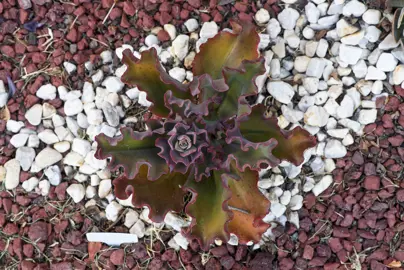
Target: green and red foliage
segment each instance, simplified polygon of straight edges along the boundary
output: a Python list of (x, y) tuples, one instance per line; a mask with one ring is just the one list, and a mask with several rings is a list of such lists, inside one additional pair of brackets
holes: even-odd
[[(111, 158), (109, 165), (111, 169), (122, 167), (125, 173), (114, 180), (115, 193), (118, 198), (125, 199), (133, 193), (132, 201), (135, 207), (147, 206), (150, 210), (149, 218), (156, 222), (162, 222), (168, 211), (184, 212), (193, 218), (191, 226), (182, 232), (189, 237), (197, 239), (206, 250), (216, 238), (225, 241), (229, 240), (230, 233), (237, 234), (240, 243), (258, 241), (269, 225), (261, 220), (269, 212), (269, 202), (257, 188), (258, 172), (263, 168), (277, 165), (284, 159), (296, 165), (303, 163), (303, 152), (316, 144), (315, 138), (306, 131), (299, 127), (289, 131), (282, 130), (278, 127), (276, 118), (270, 118), (265, 115), (266, 108), (262, 105), (251, 106), (245, 98), (259, 94), (256, 83), (257, 77), (265, 73), (265, 62), (258, 52), (259, 36), (252, 25), (232, 22), (233, 31), (220, 33), (201, 46), (200, 50), (193, 63), (194, 80), (188, 84), (182, 84), (169, 76), (160, 63), (155, 49), (142, 52), (139, 60), (127, 49), (123, 54), (123, 61), (128, 67), (121, 80), (130, 85), (134, 85), (147, 93), (148, 100), (154, 104), (149, 108), (154, 117), (146, 122), (147, 131), (137, 132), (127, 128), (123, 128), (119, 137), (109, 138), (102, 134), (97, 137), (98, 146), (96, 157), (100, 159)], [(186, 194), (191, 194), (191, 198), (187, 203)]]

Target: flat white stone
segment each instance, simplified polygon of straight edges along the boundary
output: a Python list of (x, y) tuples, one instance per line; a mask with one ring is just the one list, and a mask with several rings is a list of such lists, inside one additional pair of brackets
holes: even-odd
[[(392, 78), (393, 80), (393, 84), (396, 85), (400, 85), (404, 80), (404, 65), (399, 64), (395, 69), (394, 69)], [(379, 80), (383, 80), (385, 79), (381, 79)]]
[(286, 210), (286, 206), (280, 203), (276, 202), (272, 203), (271, 204), (270, 209), (271, 213), (272, 213), (278, 218), (284, 214)]
[(165, 31), (169, 34), (171, 40), (174, 40), (176, 38), (177, 34), (176, 27), (174, 25), (170, 24), (165, 24), (163, 27)]
[(341, 38), (348, 35), (352, 34), (360, 30), (356, 27), (350, 24), (344, 19), (342, 18), (337, 22), (336, 27), (337, 35)]
[(132, 234), (137, 235), (138, 238), (143, 238), (145, 233), (145, 226), (143, 221), (139, 219), (131, 228), (129, 231)]
[(281, 109), (283, 114), (286, 119), (287, 120), (292, 123), (297, 123), (301, 120), (302, 120), (304, 115), (303, 112), (296, 110), (292, 109), (285, 105), (282, 105)]
[(320, 11), (317, 7), (317, 6), (310, 2), (305, 6), (305, 12), (307, 19), (310, 23), (317, 23), (317, 22), (320, 17)]
[(382, 53), (379, 58), (376, 65), (376, 68), (382, 71), (386, 72), (390, 72), (394, 70), (397, 65), (398, 61), (391, 53)]
[(260, 24), (264, 24), (268, 23), (269, 19), (270, 19), (270, 15), (268, 11), (266, 9), (262, 8), (256, 12), (255, 16), (254, 16), (256, 21)]
[(36, 177), (32, 177), (22, 183), (22, 186), (26, 192), (30, 192), (34, 190), (37, 186), (39, 182), (38, 178)]
[(20, 162), (16, 159), (12, 159), (8, 161), (3, 165), (6, 171), (6, 173), (4, 182), (4, 186), (6, 190), (11, 190), (17, 187), (19, 183), (20, 177), (20, 170), (21, 172)]
[(319, 58), (312, 58), (310, 61), (306, 71), (306, 75), (310, 77), (314, 77), (319, 78), (322, 76), (326, 63), (323, 59)]
[(318, 43), (317, 50), (316, 48), (316, 53), (318, 57), (323, 58), (326, 56), (329, 46), (328, 42), (324, 39), (320, 39)]
[(38, 134), (39, 139), (45, 143), (49, 145), (52, 144), (59, 142), (59, 140), (56, 134), (50, 129), (46, 129), (44, 130)]
[(60, 184), (62, 179), (61, 170), (60, 172), (60, 167), (56, 165), (52, 165), (54, 166), (50, 166), (44, 170), (44, 173), (48, 180), (51, 185), (56, 186)]
[(199, 24), (197, 20), (193, 18), (189, 19), (188, 19), (184, 24), (189, 32), (193, 32), (197, 30), (199, 28)]
[(330, 175), (324, 175), (321, 180), (318, 183), (317, 182), (312, 190), (312, 191), (315, 196), (318, 196), (323, 192), (332, 184), (333, 180), (332, 176)]
[(269, 81), (267, 85), (267, 89), (268, 93), (272, 95), (276, 100), (282, 103), (286, 104), (290, 103), (295, 93), (292, 86), (289, 84), (282, 81)]
[(26, 134), (20, 133), (12, 136), (10, 140), (10, 144), (17, 148), (21, 147), (25, 145), (28, 139), (29, 135), (30, 134)]
[(78, 153), (82, 156), (85, 157), (91, 150), (91, 143), (88, 141), (83, 139), (77, 138), (76, 137), (73, 141), (72, 146), (72, 150)]
[(182, 249), (187, 250), (189, 243), (187, 239), (187, 238), (184, 237), (181, 233), (177, 233), (173, 238), (174, 240)]
[(16, 150), (16, 154), (15, 159), (18, 160), (21, 166), (22, 170), (27, 171), (29, 170), (35, 158), (36, 154), (34, 149), (30, 147), (21, 147)]
[(218, 33), (218, 29), (219, 29), (216, 23), (216, 22), (211, 21), (213, 22), (204, 22), (202, 26), (201, 30), (199, 34), (201, 38), (208, 39), (213, 37)]
[(124, 83), (118, 77), (114, 76), (108, 76), (102, 83), (102, 85), (110, 92), (115, 92), (115, 93), (119, 92), (123, 89), (124, 85)]
[(356, 17), (360, 17), (367, 9), (367, 7), (362, 3), (356, 0), (351, 0), (344, 6), (343, 11), (343, 15), (347, 17), (353, 16)]
[(271, 18), (273, 19), (270, 19), (266, 29), (267, 29), (267, 33), (269, 34), (271, 39), (275, 39), (278, 36), (282, 29), (279, 22), (275, 18)]
[(106, 244), (110, 246), (115, 246), (119, 247), (122, 244), (127, 244), (136, 243), (138, 242), (138, 238), (137, 236), (133, 234), (123, 233), (118, 233), (96, 232), (92, 232), (90, 233), (86, 233), (86, 237), (88, 242), (101, 242)]
[(47, 167), (56, 163), (62, 159), (62, 155), (54, 149), (47, 147), (48, 148), (44, 148), (41, 152), (39, 152), (35, 159), (35, 163), (40, 169)]
[(179, 58), (177, 59), (182, 60), (187, 56), (188, 52), (189, 36), (187, 35), (178, 35), (172, 43), (172, 47), (174, 54)]
[(291, 198), (289, 206), (291, 210), (295, 211), (301, 209), (303, 205), (303, 197), (300, 195), (295, 195)]
[(362, 39), (363, 39), (365, 35), (365, 31), (363, 30), (362, 30), (355, 33), (345, 36), (342, 39), (341, 37), (341, 41), (343, 44), (350, 45), (358, 45)]
[(345, 138), (346, 134), (347, 135), (349, 131), (350, 130), (346, 128), (343, 128), (339, 129), (333, 129), (327, 130), (327, 133), (331, 136), (335, 138), (339, 138), (341, 139)]
[(341, 102), (340, 107), (337, 108), (336, 116), (339, 118), (347, 118), (352, 116), (354, 111), (355, 105), (354, 101), (353, 100), (350, 96), (347, 95), (346, 94)]
[(291, 30), (295, 28), (296, 22), (300, 15), (299, 16), (299, 12), (292, 8), (288, 8), (288, 7), (284, 9), (278, 14), (278, 19), (283, 29), (286, 29)]
[(42, 110), (43, 112), (42, 105), (40, 104), (36, 104), (34, 105), (26, 111), (25, 116), (25, 117), (30, 124), (36, 126), (37, 126), (41, 123), (42, 117)]
[(356, 78), (361, 79), (359, 78), (364, 78), (366, 76), (368, 68), (367, 67), (366, 62), (362, 59), (361, 58), (353, 67), (352, 65), (352, 70), (354, 73)]
[(11, 119), (9, 120), (8, 120), (6, 124), (6, 128), (7, 130), (12, 132), (15, 133), (19, 132), (22, 127), (24, 127), (24, 122), (20, 121), (16, 121)]
[(387, 77), (385, 73), (381, 70), (373, 66), (369, 66), (368, 69), (367, 74), (365, 78), (365, 80), (385, 80)]
[(65, 61), (63, 64), (64, 67), (68, 74), (72, 74), (73, 72), (77, 70), (76, 64), (75, 66), (73, 63), (67, 62)]
[(188, 222), (182, 218), (170, 212), (168, 212), (165, 217), (164, 219), (164, 223), (169, 226), (173, 228), (175, 230), (179, 232), (183, 229), (182, 228), (188, 227), (190, 224), (190, 222)]
[(375, 26), (372, 25), (366, 28), (365, 38), (370, 42), (373, 43), (378, 41), (381, 33), (381, 30), (380, 30)]
[(44, 100), (52, 100), (56, 98), (56, 87), (51, 84), (47, 84), (41, 86), (36, 93), (36, 96)]
[(386, 50), (393, 49), (399, 46), (399, 43), (395, 41), (393, 36), (390, 32), (390, 34), (386, 36), (384, 40), (378, 45), (378, 48), (382, 50)]
[(85, 189), (83, 185), (81, 184), (71, 184), (66, 190), (66, 191), (76, 204), (77, 203), (78, 203), (84, 198), (85, 194)]
[(341, 44), (339, 48), (339, 58), (343, 61), (348, 64), (355, 65), (359, 60), (362, 54), (363, 50), (362, 48), (356, 47), (344, 44)]
[(363, 109), (359, 111), (358, 122), (364, 125), (370, 124), (375, 122), (377, 117), (377, 110), (375, 109), (366, 110), (368, 109)]
[(297, 56), (294, 61), (294, 68), (295, 68), (297, 72), (304, 73), (306, 72), (308, 66), (311, 59), (310, 57), (304, 56)]
[(47, 196), (49, 193), (50, 189), (50, 185), (49, 181), (45, 180), (41, 180), (43, 181), (40, 181), (37, 188), (36, 187), (36, 192), (42, 196)]
[(63, 162), (65, 165), (76, 166), (74, 167), (79, 167), (84, 164), (84, 157), (79, 154), (75, 152), (71, 151), (64, 157)]
[(180, 82), (183, 82), (185, 80), (186, 74), (186, 70), (182, 68), (179, 67), (175, 67), (170, 70), (169, 71), (169, 75), (173, 78)]
[(318, 127), (322, 127), (326, 125), (329, 117), (329, 115), (326, 110), (322, 107), (317, 106), (313, 106), (309, 108), (308, 108), (306, 112), (304, 114), (304, 122), (307, 124), (311, 126)]
[(368, 9), (362, 16), (362, 18), (366, 23), (370, 25), (374, 25), (379, 23), (381, 18), (381, 13), (379, 10), (373, 9)]
[(111, 191), (112, 185), (112, 183), (110, 179), (106, 179), (101, 181), (100, 180), (98, 192), (98, 196), (101, 198), (105, 198)]
[(324, 150), (324, 154), (326, 158), (341, 158), (345, 156), (347, 152), (346, 148), (345, 147), (339, 140), (332, 139), (327, 142), (327, 143)]
[(120, 212), (123, 208), (120, 204), (115, 201), (112, 201), (112, 202), (108, 204), (105, 211), (106, 213), (106, 218), (111, 221), (116, 221)]

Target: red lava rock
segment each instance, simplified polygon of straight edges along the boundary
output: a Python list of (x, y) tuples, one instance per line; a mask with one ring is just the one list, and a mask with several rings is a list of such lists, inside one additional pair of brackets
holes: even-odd
[(364, 181), (364, 188), (368, 190), (378, 190), (380, 187), (380, 177), (378, 176), (366, 176), (365, 180)]
[(397, 147), (402, 145), (404, 141), (404, 137), (401, 135), (397, 135), (395, 136), (389, 137), (388, 140), (393, 147)]
[(288, 258), (282, 258), (279, 263), (279, 264), (280, 269), (284, 269), (286, 270), (293, 269), (295, 263), (292, 259)]
[(74, 43), (78, 41), (78, 32), (76, 28), (74, 27), (72, 27), (66, 36), (66, 39)]
[(301, 256), (305, 259), (310, 260), (313, 258), (314, 252), (314, 248), (309, 245), (306, 245), (304, 248), (303, 255)]
[(182, 262), (186, 263), (186, 264), (191, 262), (192, 258), (192, 253), (188, 250), (180, 249), (180, 257), (182, 261)]
[(1, 53), (11, 58), (14, 58), (15, 56), (15, 52), (13, 48), (14, 47), (12, 47), (8, 45), (2, 45), (0, 49)]
[(113, 251), (110, 257), (110, 261), (115, 265), (118, 266), (123, 265), (124, 261), (124, 251), (123, 249), (120, 249)]
[(22, 270), (33, 270), (36, 266), (36, 264), (31, 261), (23, 260), (25, 261), (22, 261), (20, 265), (21, 269)]
[(251, 269), (273, 269), (273, 267), (272, 263), (274, 259), (273, 255), (270, 254), (265, 252), (260, 252), (255, 255), (255, 256), (249, 263), (249, 267), (250, 265)]
[(235, 263), (235, 261), (233, 257), (229, 255), (227, 256), (221, 257), (220, 260), (221, 265), (226, 269), (232, 269), (232, 268)]
[(338, 263), (326, 263), (324, 266), (324, 270), (334, 270), (339, 269), (337, 268), (341, 265)]
[(164, 263), (160, 258), (156, 257), (152, 259), (148, 267), (148, 269), (153, 270), (158, 270), (163, 268)]
[(215, 247), (210, 250), (210, 252), (213, 256), (218, 257), (222, 257), (228, 254), (228, 250), (227, 250), (226, 246), (222, 245), (222, 246)]
[(162, 255), (162, 257), (161, 257), (163, 261), (173, 261), (177, 259), (177, 255), (174, 249), (167, 249)]
[(30, 225), (29, 229), (28, 234), (29, 239), (33, 241), (39, 241), (37, 242), (45, 241), (47, 238), (49, 233), (51, 233), (48, 230), (48, 224), (44, 222), (40, 221), (38, 222), (36, 222)]
[(220, 270), (222, 269), (220, 262), (215, 258), (212, 257), (212, 259), (211, 257), (207, 263), (206, 262), (205, 269)]
[(343, 249), (343, 247), (339, 238), (335, 238), (331, 237), (328, 241), (328, 243), (331, 249), (334, 253), (336, 253)]
[(74, 269), (72, 264), (69, 262), (61, 262), (59, 263), (51, 264), (50, 269), (53, 270), (72, 270)]
[(188, 4), (195, 8), (199, 8), (201, 5), (201, 0), (188, 0), (188, 2), (187, 0)]
[(24, 245), (23, 246), (23, 253), (26, 257), (31, 258), (33, 257), (34, 249), (34, 247), (30, 244), (26, 244)]
[(358, 165), (362, 165), (364, 163), (364, 159), (362, 155), (359, 151), (356, 151), (353, 156), (352, 159), (353, 162)]
[(7, 235), (12, 235), (18, 233), (18, 229), (17, 225), (16, 225), (13, 223), (7, 223), (3, 230), (3, 233)]

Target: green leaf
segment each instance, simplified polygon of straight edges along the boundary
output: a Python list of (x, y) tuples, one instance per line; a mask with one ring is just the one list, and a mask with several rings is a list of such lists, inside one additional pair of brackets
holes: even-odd
[(159, 136), (151, 131), (139, 132), (135, 132), (129, 128), (121, 128), (121, 136), (113, 138), (109, 138), (103, 134), (98, 135), (96, 138), (98, 144), (95, 157), (99, 159), (112, 158), (109, 164), (110, 169), (115, 169), (123, 166), (126, 176), (130, 179), (134, 178), (138, 173), (140, 166), (144, 164), (148, 166), (148, 178), (152, 180), (158, 179), (162, 175), (168, 173), (169, 169), (165, 160), (157, 154), (162, 150), (155, 146), (155, 141)]
[(187, 85), (184, 85), (174, 79), (165, 71), (160, 62), (155, 49), (153, 47), (149, 50), (141, 52), (141, 60), (137, 59), (129, 49), (124, 51), (122, 61), (127, 65), (127, 69), (121, 78), (124, 83), (131, 85), (136, 85), (141, 91), (145, 91), (147, 94), (147, 99), (154, 104), (150, 109), (151, 112), (161, 117), (167, 117), (169, 113), (169, 109), (165, 106), (164, 99), (164, 94), (169, 90), (171, 90), (174, 96), (183, 99), (191, 99), (191, 94), (187, 90)]
[(141, 207), (146, 206), (150, 209), (149, 218), (155, 222), (163, 222), (166, 214), (170, 211), (174, 211), (178, 212), (182, 211), (185, 203), (184, 197), (186, 194), (182, 187), (186, 181), (189, 174), (185, 174), (173, 172), (173, 173), (163, 175), (159, 178), (157, 180), (151, 181), (147, 178), (147, 171), (148, 169), (146, 165), (142, 165), (134, 179), (129, 179), (125, 176), (121, 176), (114, 180), (115, 195), (120, 199), (127, 199), (130, 194), (132, 194), (132, 202), (135, 207)]
[[(243, 172), (234, 169), (233, 171), (238, 173), (237, 177), (240, 180), (236, 180), (230, 177), (226, 177), (227, 186), (228, 186), (231, 192), (231, 197), (228, 203), (228, 208), (233, 212), (233, 217), (228, 224), (229, 232), (237, 235), (240, 243), (244, 244), (250, 241), (258, 242), (261, 238), (261, 236), (269, 227), (269, 225), (263, 222), (262, 218), (268, 214), (270, 205), (269, 201), (259, 190), (257, 186), (258, 178), (258, 172), (247, 169)], [(236, 165), (232, 164), (232, 168)]]
[(197, 182), (192, 179), (192, 181), (187, 181), (184, 188), (192, 193), (192, 198), (186, 207), (186, 213), (192, 217), (192, 221), (191, 225), (186, 232), (192, 238), (196, 238), (202, 247), (206, 250), (214, 240), (218, 238), (224, 241), (228, 241), (229, 237), (226, 224), (231, 218), (226, 202), (230, 196), (230, 191), (224, 186), (222, 178), (222, 171), (213, 171), (210, 177), (203, 177), (201, 181)]
[(316, 145), (316, 138), (300, 127), (297, 127), (290, 131), (285, 131), (280, 129), (275, 118), (265, 118), (265, 107), (263, 104), (252, 107), (251, 112), (248, 116), (247, 114), (237, 118), (235, 128), (227, 133), (229, 143), (237, 140), (245, 147), (251, 146), (258, 149), (258, 145), (257, 144), (270, 141), (271, 139), (275, 139), (278, 142), (272, 152), (275, 157), (281, 160), (286, 160), (296, 165), (300, 165), (304, 159), (303, 155), (304, 151)]
[(259, 36), (254, 27), (251, 23), (243, 22), (241, 25), (233, 21), (232, 22), (233, 33), (223, 31), (219, 33), (214, 37), (210, 39), (200, 47), (200, 51), (196, 56), (193, 63), (193, 72), (194, 76), (199, 76), (205, 74), (209, 74), (214, 80), (222, 78), (222, 70), (224, 67), (233, 68), (238, 68), (243, 60), (256, 60), (259, 56), (258, 48), (259, 40)]
[(240, 70), (232, 69), (228, 68), (224, 68), (223, 73), (225, 82), (228, 86), (228, 91), (220, 93), (222, 100), (217, 110), (217, 114), (221, 120), (226, 120), (238, 114), (238, 110), (240, 106), (242, 100), (249, 96), (253, 96), (258, 94), (258, 90), (255, 81), (256, 77), (265, 73), (265, 62), (263, 57), (261, 57), (257, 60), (253, 61), (243, 61), (241, 67), (240, 65)]
[(398, 43), (403, 36), (404, 26), (403, 20), (404, 16), (404, 9), (402, 8), (400, 8), (395, 11), (392, 24), (392, 33), (395, 41)]

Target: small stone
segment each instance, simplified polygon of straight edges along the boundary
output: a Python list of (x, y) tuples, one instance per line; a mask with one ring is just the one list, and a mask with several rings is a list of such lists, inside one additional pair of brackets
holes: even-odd
[(348, 64), (355, 65), (359, 60), (362, 54), (363, 49), (362, 49), (358, 47), (350, 46), (345, 44), (341, 44), (339, 48), (339, 58), (344, 62)]
[(317, 106), (313, 106), (309, 108), (308, 109), (304, 115), (304, 122), (309, 125), (311, 126), (318, 127), (322, 127), (326, 125), (329, 117), (329, 115), (326, 110), (322, 107)]
[(262, 8), (258, 10), (255, 15), (255, 20), (260, 24), (264, 24), (268, 23), (269, 19), (270, 19), (270, 15), (268, 11), (266, 9)]
[(282, 216), (285, 212), (286, 210), (286, 206), (282, 204), (277, 202), (273, 202), (272, 204), (271, 202), (270, 210), (273, 215), (278, 218)]
[(67, 116), (71, 116), (76, 115), (82, 111), (83, 109), (83, 104), (81, 100), (76, 98), (77, 99), (70, 99), (65, 102), (64, 107), (64, 111)]
[(155, 35), (151, 34), (149, 34), (145, 39), (145, 45), (149, 47), (152, 47), (154, 45), (158, 45), (159, 41), (157, 37)]
[(365, 30), (362, 30), (355, 33), (345, 36), (342, 39), (341, 37), (341, 41), (343, 44), (352, 45), (359, 45), (359, 44), (364, 37), (365, 35)]
[(164, 223), (169, 226), (173, 228), (175, 230), (179, 232), (181, 232), (182, 228), (188, 227), (190, 223), (185, 220), (184, 219), (170, 212), (168, 212), (165, 217), (164, 219)]
[(327, 130), (327, 133), (331, 136), (335, 138), (339, 138), (341, 139), (346, 138), (344, 137), (348, 134), (349, 130), (350, 129), (344, 128), (340, 129), (331, 129)]
[(295, 9), (286, 7), (288, 8), (283, 9), (278, 15), (278, 19), (280, 24), (284, 29), (291, 30), (295, 28), (296, 22), (300, 15), (299, 14)]
[(304, 88), (305, 88), (308, 93), (313, 94), (317, 93), (319, 85), (319, 79), (314, 77), (306, 77), (302, 79), (302, 83)]
[(43, 168), (47, 167), (56, 163), (62, 159), (62, 155), (54, 149), (48, 147), (46, 148), (45, 148), (36, 156), (35, 161), (36, 166), (37, 166), (42, 169)]
[(287, 120), (292, 123), (297, 123), (301, 120), (302, 120), (304, 115), (303, 112), (296, 110), (290, 108), (285, 105), (282, 105), (281, 109), (282, 111), (282, 113), (286, 119)]
[(330, 175), (324, 175), (321, 180), (318, 183), (317, 182), (312, 190), (312, 191), (315, 196), (318, 196), (323, 192), (332, 184), (333, 180), (332, 176)]
[(200, 33), (200, 37), (203, 39), (208, 39), (213, 37), (218, 33), (218, 29), (219, 29), (216, 23), (216, 22), (211, 21), (213, 22), (204, 22), (201, 29)]
[(120, 118), (118, 112), (117, 112), (115, 107), (112, 106), (109, 102), (105, 101), (102, 104), (102, 108), (101, 108), (107, 121), (109, 125), (115, 127), (119, 125), (119, 120)]
[(345, 147), (340, 141), (333, 139), (332, 139), (327, 142), (327, 143), (324, 150), (324, 154), (326, 158), (341, 158), (345, 156), (347, 152), (346, 148)]
[(81, 184), (71, 184), (66, 190), (66, 191), (76, 204), (77, 203), (78, 203), (84, 198), (85, 194), (85, 189), (83, 185)]
[(41, 86), (36, 93), (36, 96), (44, 100), (52, 100), (56, 98), (56, 87), (51, 84), (47, 84), (42, 86)]
[(88, 141), (83, 139), (77, 138), (76, 137), (73, 141), (72, 146), (72, 150), (84, 157), (91, 151), (91, 143)]
[(297, 56), (294, 61), (294, 68), (295, 68), (297, 72), (304, 73), (306, 72), (308, 66), (311, 59), (310, 57), (306, 56)]
[(100, 198), (104, 198), (111, 192), (112, 184), (111, 180), (109, 179), (104, 179), (106, 180), (102, 180), (99, 184), (98, 195)]
[(308, 40), (310, 40), (314, 38), (315, 34), (314, 30), (308, 26), (307, 26), (303, 29), (302, 33), (304, 38)]
[(378, 41), (381, 34), (381, 30), (377, 28), (378, 27), (372, 25), (372, 26), (367, 27), (366, 30), (365, 37), (369, 42), (373, 43)]
[(8, 120), (6, 124), (6, 128), (7, 130), (12, 132), (15, 133), (19, 132), (22, 127), (24, 127), (24, 123), (21, 121), (16, 121), (11, 119), (9, 120)]
[(145, 233), (145, 226), (143, 221), (139, 219), (131, 228), (129, 231), (132, 234), (134, 234), (138, 236), (138, 238), (143, 238)]
[(173, 78), (180, 82), (182, 82), (184, 81), (186, 76), (186, 72), (185, 69), (177, 67), (175, 67), (170, 70), (169, 71), (169, 75)]
[(182, 60), (187, 56), (188, 52), (189, 36), (185, 35), (178, 35), (172, 43), (172, 47), (174, 54), (179, 58), (177, 59)]
[(280, 39), (275, 45), (271, 47), (271, 48), (275, 55), (277, 55), (280, 60), (286, 56), (285, 43), (284, 39)]
[(309, 108), (315, 104), (315, 97), (313, 96), (305, 95), (307, 96), (303, 96), (299, 102), (298, 105), (299, 110), (303, 111), (301, 112), (306, 112), (308, 108)]
[(106, 50), (102, 52), (101, 51), (100, 56), (103, 62), (103, 64), (107, 64), (112, 62), (113, 61), (112, 52), (108, 50)]
[(120, 78), (113, 76), (109, 76), (102, 82), (102, 86), (104, 86), (109, 92), (113, 92), (117, 93), (121, 91), (123, 89), (124, 85), (124, 84), (120, 79)]
[(166, 32), (167, 32), (170, 37), (171, 40), (174, 40), (175, 39), (177, 34), (176, 27), (174, 25), (170, 24), (165, 24), (163, 27)]
[(282, 204), (286, 206), (288, 205), (290, 201), (292, 196), (291, 197), (291, 192), (287, 190), (286, 191), (285, 190), (280, 198), (281, 205)]
[(289, 206), (290, 208), (290, 209), (295, 211), (301, 209), (303, 205), (303, 197), (300, 195), (295, 195), (291, 198)]
[(67, 152), (70, 148), (70, 143), (67, 141), (63, 141), (61, 142), (55, 143), (53, 146), (55, 150), (56, 150), (61, 153), (63, 153)]
[[(369, 66), (368, 69), (365, 79), (366, 80), (385, 80), (387, 77), (385, 73), (377, 68), (373, 66)], [(394, 77), (394, 74), (393, 75)]]
[(310, 61), (306, 71), (306, 76), (319, 78), (322, 76), (326, 63), (323, 59), (319, 58), (312, 58)]
[(358, 122), (364, 125), (370, 124), (375, 122), (377, 117), (377, 111), (376, 109), (372, 109), (368, 110), (363, 109), (359, 111)]
[(336, 25), (337, 35), (341, 38), (348, 35), (352, 34), (360, 30), (356, 27), (351, 25), (344, 19), (340, 19), (337, 23)]
[(26, 192), (30, 192), (34, 190), (37, 186), (39, 182), (38, 178), (36, 177), (32, 177), (22, 183), (22, 186)]
[(386, 36), (384, 40), (378, 45), (378, 48), (382, 50), (388, 50), (393, 49), (399, 46), (399, 42), (396, 42), (394, 39), (393, 35), (390, 32), (390, 34)]
[(282, 30), (280, 25), (278, 21), (274, 18), (270, 19), (268, 24), (267, 27), (267, 32), (269, 35), (271, 39), (275, 39), (279, 34), (281, 31)]
[(47, 196), (49, 193), (50, 189), (50, 185), (49, 181), (45, 180), (41, 180), (43, 181), (40, 181), (36, 190), (36, 192), (42, 196)]
[(276, 100), (284, 104), (286, 104), (290, 103), (295, 93), (291, 85), (282, 81), (269, 81), (267, 85), (267, 90), (269, 94), (273, 96)]
[(189, 19), (188, 19), (184, 24), (189, 32), (193, 32), (197, 30), (199, 28), (199, 24), (197, 20), (193, 18)]
[(21, 166), (22, 170), (27, 171), (29, 170), (35, 158), (36, 154), (34, 149), (30, 147), (21, 147), (16, 150), (16, 154), (15, 159), (18, 160)]
[(129, 209), (125, 216), (125, 220), (124, 224), (127, 228), (131, 228), (139, 219), (139, 214), (135, 211), (131, 209)]
[(11, 159), (4, 164), (4, 167), (6, 171), (5, 179), (4, 182), (5, 186), (4, 186), (6, 190), (11, 190), (17, 187), (19, 183), (20, 177), (20, 169), (21, 171), (20, 162), (16, 159)]
[(379, 23), (381, 18), (381, 13), (379, 10), (373, 9), (369, 9), (362, 15), (362, 19), (368, 24), (371, 25), (375, 25)]
[(35, 104), (30, 109), (29, 108), (25, 114), (25, 117), (31, 125), (37, 126), (41, 123), (42, 117), (42, 113), (43, 109), (41, 104)]
[(63, 65), (68, 74), (71, 74), (77, 70), (76, 64), (75, 66), (73, 63), (68, 62), (64, 62)]
[(44, 172), (45, 175), (48, 179), (50, 184), (54, 186), (55, 186), (59, 185), (62, 179), (61, 171), (60, 170), (59, 166), (55, 165), (51, 166), (49, 166)]
[(78, 167), (82, 166), (84, 163), (84, 157), (79, 154), (73, 151), (70, 151), (64, 158), (63, 162), (66, 166), (67, 165)]
[[(394, 69), (392, 78), (393, 80), (393, 84), (396, 85), (401, 85), (401, 84), (404, 80), (404, 65), (399, 65)], [(383, 80), (385, 79), (381, 79), (379, 80)]]
[(320, 39), (318, 43), (317, 50), (316, 48), (316, 53), (318, 57), (323, 58), (326, 56), (329, 46), (328, 42), (324, 39)]
[(376, 65), (376, 68), (382, 71), (386, 72), (390, 72), (394, 70), (396, 68), (398, 61), (391, 53), (382, 53), (379, 58)]
[(108, 204), (105, 211), (106, 213), (106, 218), (111, 221), (113, 221), (113, 222), (117, 220), (119, 213), (123, 208), (120, 204), (115, 201), (112, 201), (112, 202)]
[(38, 134), (39, 139), (45, 143), (49, 145), (59, 142), (59, 140), (57, 136), (53, 131), (49, 129), (46, 129), (44, 130)]
[(181, 233), (177, 233), (173, 238), (174, 240), (182, 249), (187, 250), (188, 248), (189, 243), (186, 237), (184, 237)]
[(356, 78), (363, 78), (365, 77), (367, 73), (367, 69), (368, 69), (366, 64), (364, 60), (359, 60), (353, 67), (352, 65), (352, 70), (354, 73)]
[(353, 16), (356, 17), (360, 17), (367, 9), (367, 7), (362, 3), (356, 0), (351, 0), (353, 1), (350, 1), (344, 6), (343, 11), (343, 15), (347, 17)]
[(27, 134), (20, 133), (12, 136), (10, 140), (10, 144), (17, 148), (21, 147), (25, 145), (28, 139), (29, 135)]
[(320, 17), (320, 11), (316, 6), (316, 5), (310, 2), (305, 6), (305, 12), (307, 19), (310, 23), (317, 23), (317, 22)]

